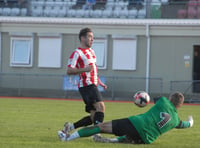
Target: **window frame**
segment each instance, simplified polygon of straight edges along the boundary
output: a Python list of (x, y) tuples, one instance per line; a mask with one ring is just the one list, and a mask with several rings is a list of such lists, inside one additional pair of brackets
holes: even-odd
[(100, 69), (106, 69), (107, 67), (107, 38), (106, 37), (100, 38), (101, 37), (98, 37), (94, 38), (93, 44), (91, 48), (94, 50), (97, 60), (99, 59), (96, 50), (95, 52), (95, 48), (93, 48), (95, 44), (96, 43), (100, 43), (104, 44), (104, 53), (103, 54), (104, 58), (103, 61), (104, 59), (103, 64), (104, 62), (103, 66), (97, 65), (97, 68)]
[[(10, 41), (10, 66), (13, 67), (32, 67), (33, 65), (33, 38), (30, 36), (11, 36)], [(27, 51), (28, 49), (27, 56), (27, 61), (22, 61), (24, 60), (20, 61), (20, 60), (18, 61), (14, 59), (16, 55), (15, 53), (18, 52), (16, 46), (16, 42), (14, 41), (28, 41)]]
[[(112, 70), (129, 71), (135, 71), (137, 68), (137, 37), (135, 36), (112, 36), (113, 40), (113, 53), (112, 66)], [(131, 64), (128, 68), (128, 66), (124, 68), (121, 66), (117, 67), (118, 64), (114, 63), (117, 61), (119, 61), (119, 58), (115, 58), (115, 53), (118, 52), (118, 51), (114, 49), (115, 47), (115, 42), (119, 42), (120, 41), (131, 41), (135, 42), (132, 44), (135, 45), (133, 48), (134, 51), (132, 52), (134, 57), (133, 56), (134, 62), (133, 60), (132, 66)], [(121, 51), (123, 51), (122, 49)]]
[[(41, 68), (61, 68), (62, 66), (62, 36), (60, 35), (43, 34), (39, 34), (38, 41), (38, 67)], [(51, 66), (53, 65), (49, 65), (46, 63), (40, 63), (43, 61), (39, 61), (43, 59), (42, 56), (43, 55), (40, 55), (42, 51), (39, 50), (41, 50), (40, 47), (40, 39), (48, 39), (46, 40), (51, 39), (58, 39), (58, 43), (60, 40), (59, 52), (57, 56), (59, 56), (58, 59), (59, 57), (58, 61), (56, 61), (55, 65)]]

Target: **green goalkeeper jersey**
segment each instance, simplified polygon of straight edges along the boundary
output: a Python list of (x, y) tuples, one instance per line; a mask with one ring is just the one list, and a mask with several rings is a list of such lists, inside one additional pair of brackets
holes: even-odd
[(128, 118), (137, 130), (143, 141), (147, 144), (149, 144), (156, 140), (160, 135), (178, 126), (180, 122), (180, 120), (177, 113), (177, 109), (175, 107), (167, 98), (163, 97), (161, 97), (152, 108), (148, 111), (146, 113), (135, 116), (131, 116)]

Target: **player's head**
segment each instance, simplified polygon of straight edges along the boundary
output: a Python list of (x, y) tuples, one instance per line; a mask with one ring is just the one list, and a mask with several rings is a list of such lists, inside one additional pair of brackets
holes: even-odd
[(169, 98), (169, 99), (173, 105), (177, 108), (178, 108), (182, 105), (184, 101), (184, 97), (182, 93), (178, 92), (175, 92), (171, 94)]
[(80, 30), (79, 37), (80, 43), (87, 48), (90, 48), (92, 46), (93, 40), (93, 33), (91, 29), (89, 28), (84, 28)]

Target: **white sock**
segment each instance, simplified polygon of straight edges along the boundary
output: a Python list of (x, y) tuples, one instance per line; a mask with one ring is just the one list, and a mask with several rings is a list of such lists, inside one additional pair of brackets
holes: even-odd
[(110, 141), (114, 143), (118, 142), (120, 141), (116, 138), (111, 138)]
[(68, 141), (79, 138), (80, 136), (78, 132), (77, 131), (73, 133), (67, 138), (65, 139)]

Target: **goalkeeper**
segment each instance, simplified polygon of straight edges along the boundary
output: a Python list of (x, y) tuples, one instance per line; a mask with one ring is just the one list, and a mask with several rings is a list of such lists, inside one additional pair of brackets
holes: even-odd
[(58, 131), (58, 135), (61, 141), (69, 141), (78, 138), (91, 136), (96, 134), (101, 133), (113, 134), (120, 137), (114, 138), (106, 138), (99, 136), (95, 136), (95, 141), (100, 142), (112, 142), (110, 143), (122, 142), (140, 144), (149, 144), (155, 141), (159, 136), (168, 131), (174, 128), (182, 129), (183, 128), (188, 128), (193, 126), (193, 120), (192, 116), (189, 116), (187, 121), (181, 121), (178, 116), (177, 109), (183, 104), (184, 100), (184, 96), (179, 92), (174, 92), (176, 93), (171, 94), (169, 98), (161, 97), (151, 109), (145, 113), (140, 115), (132, 116), (123, 119), (113, 120), (110, 122), (102, 123), (95, 126), (83, 128), (71, 134), (71, 135), (63, 133), (62, 131)]

